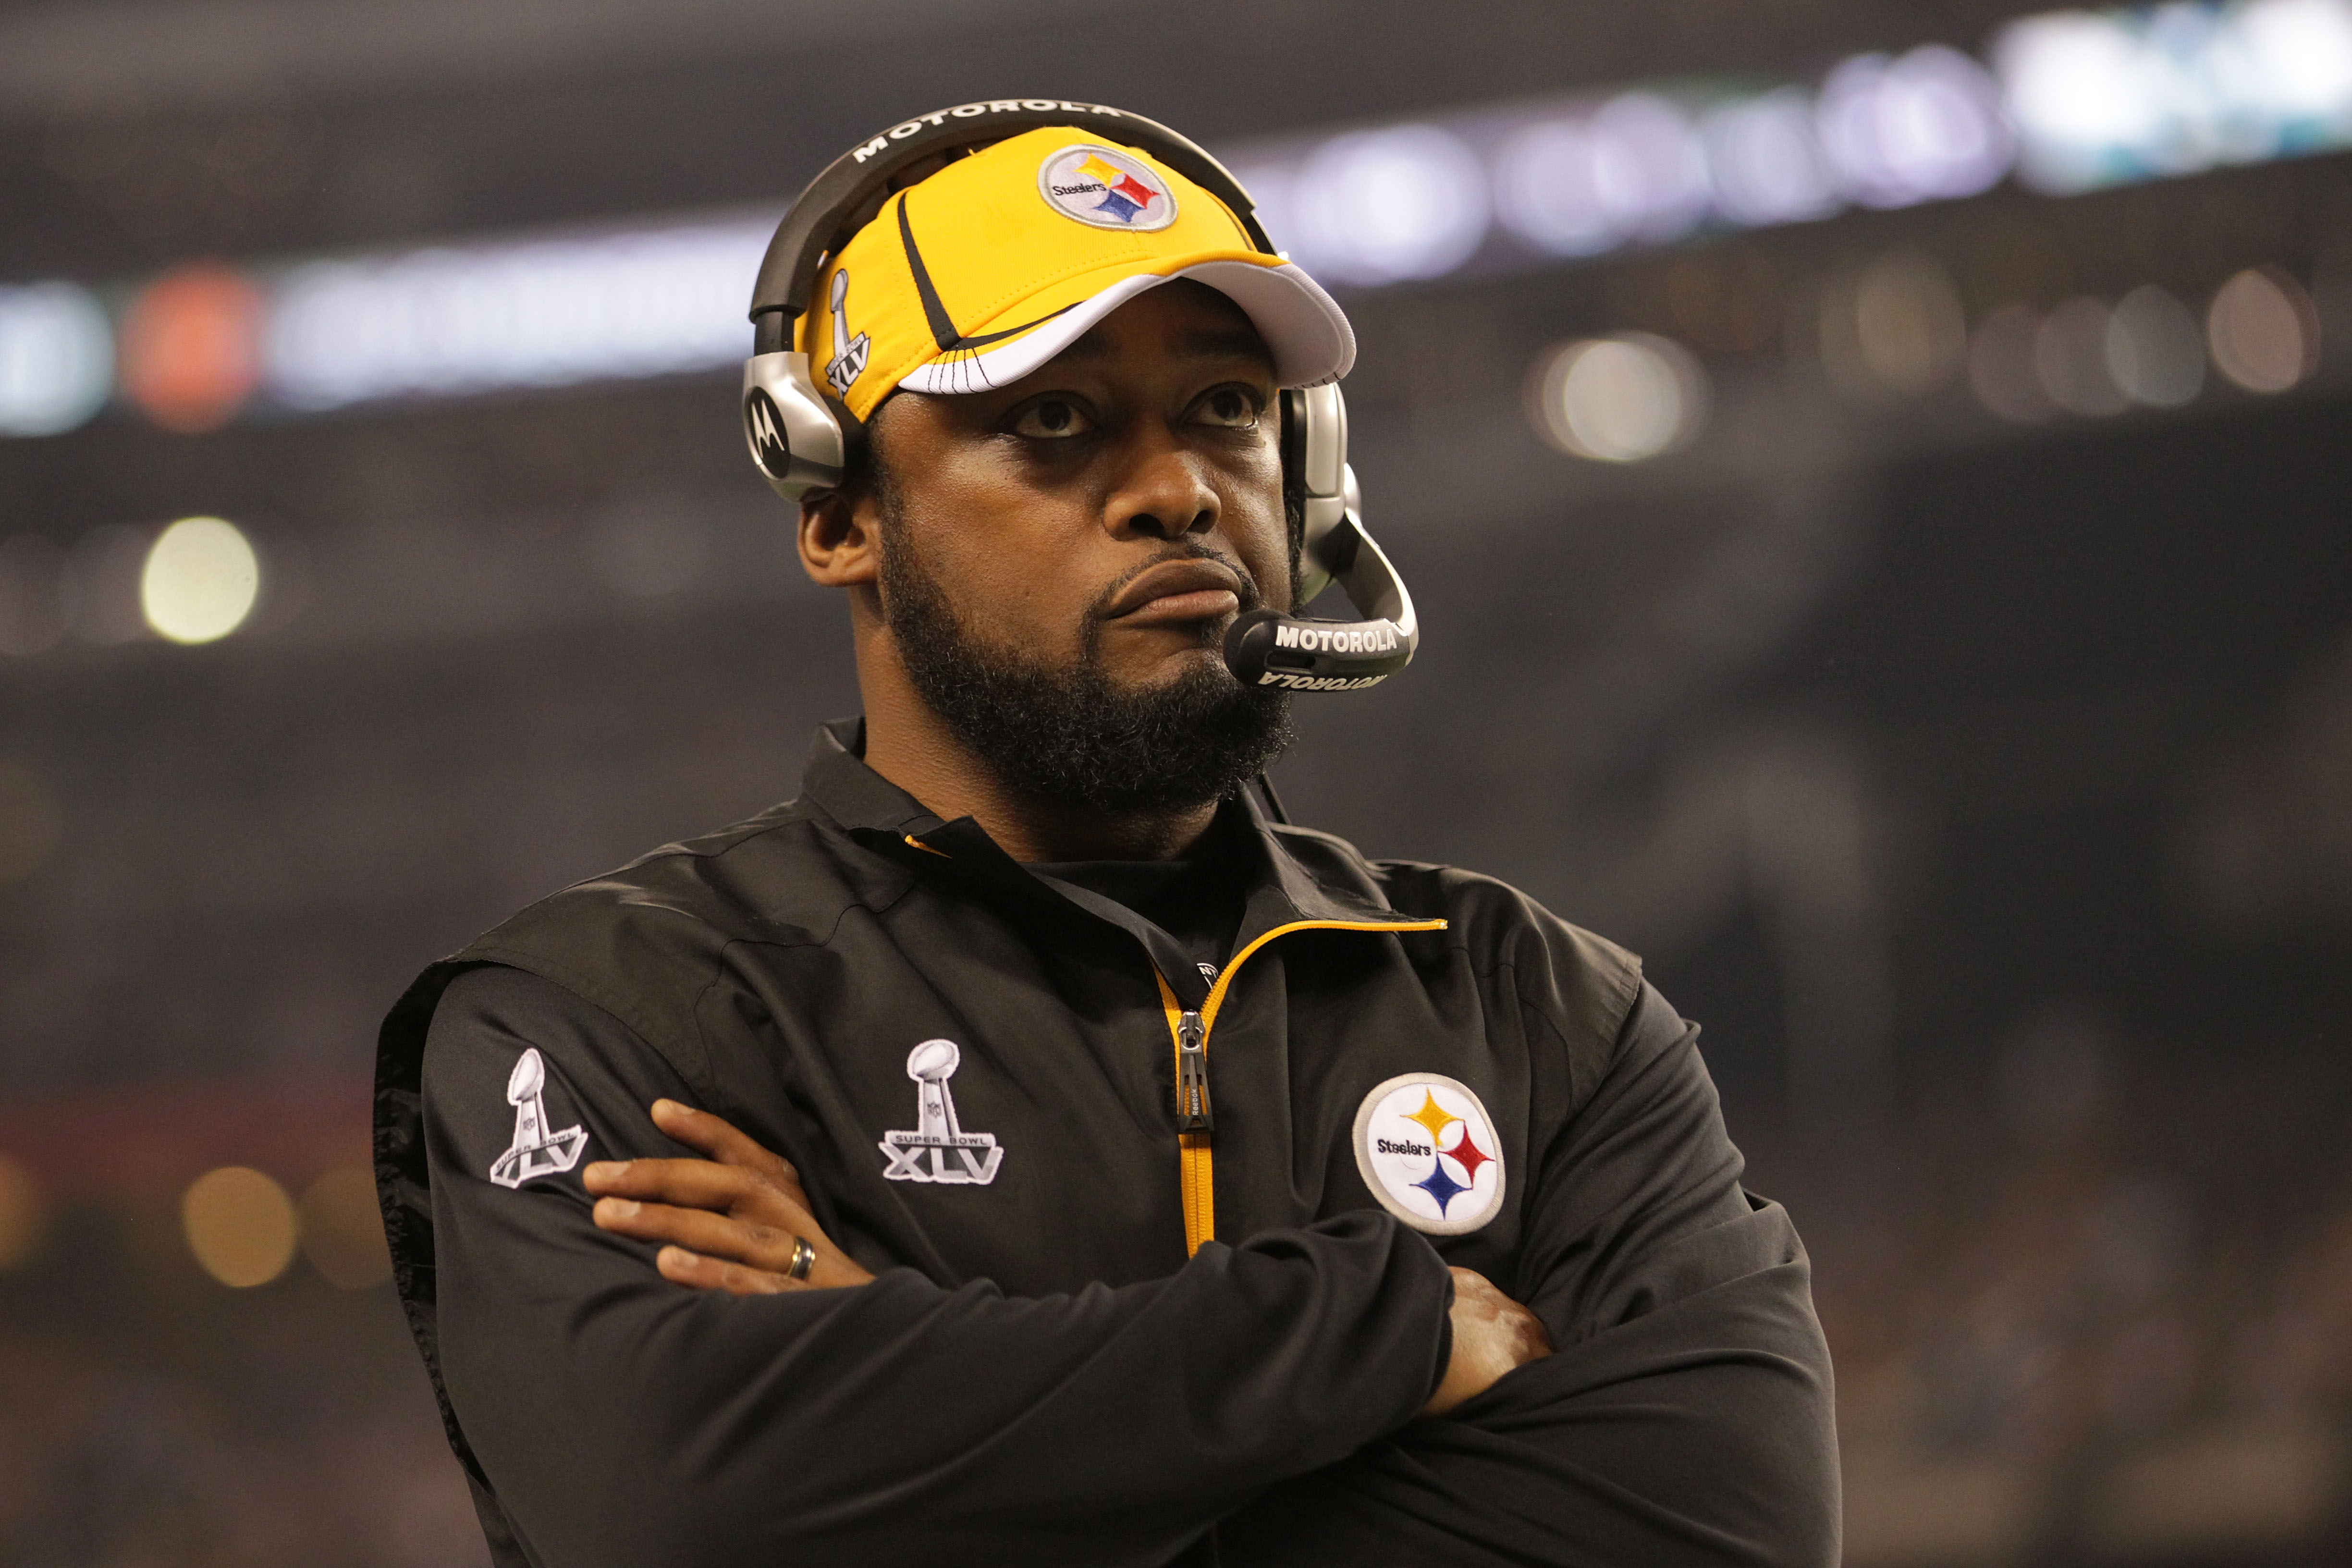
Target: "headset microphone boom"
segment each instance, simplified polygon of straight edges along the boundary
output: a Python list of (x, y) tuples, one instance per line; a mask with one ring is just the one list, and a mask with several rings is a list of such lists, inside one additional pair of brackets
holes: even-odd
[[(949, 159), (1043, 126), (1081, 128), (1148, 154), (1204, 188), (1225, 205), (1261, 251), (1274, 251), (1245, 190), (1211, 154), (1163, 125), (1116, 109), (1066, 100), (1027, 100), (965, 104), (908, 121), (845, 154), (813, 180), (787, 211), (763, 259), (751, 306), (755, 353), (745, 363), (741, 412), (752, 458), (779, 494), (788, 500), (838, 484), (857, 458), (863, 426), (840, 395), (865, 364), (866, 337), (848, 338), (842, 318), (846, 273), (837, 271), (830, 300), (836, 354), (824, 381), (813, 374), (808, 354), (792, 348), (794, 325), (814, 303), (817, 279), (827, 258), (880, 211), (893, 191)], [(1378, 684), (1411, 662), (1420, 633), (1409, 592), (1360, 521), (1355, 478), (1347, 462), (1347, 416), (1338, 386), (1327, 384), (1282, 392), (1285, 491), (1299, 499), (1302, 520), (1299, 607), (1336, 583), (1363, 619), (1341, 622), (1259, 609), (1239, 617), (1223, 638), (1223, 658), (1241, 682), (1303, 692), (1358, 690)]]

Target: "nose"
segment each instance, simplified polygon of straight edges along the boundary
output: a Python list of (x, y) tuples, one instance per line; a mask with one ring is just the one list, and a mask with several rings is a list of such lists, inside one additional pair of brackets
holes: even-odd
[(1216, 490), (1207, 483), (1197, 458), (1185, 451), (1172, 431), (1158, 421), (1144, 421), (1145, 428), (1136, 431), (1122, 446), (1117, 477), (1105, 504), (1104, 523), (1115, 537), (1171, 541), (1187, 534), (1205, 534), (1216, 527), (1221, 509)]

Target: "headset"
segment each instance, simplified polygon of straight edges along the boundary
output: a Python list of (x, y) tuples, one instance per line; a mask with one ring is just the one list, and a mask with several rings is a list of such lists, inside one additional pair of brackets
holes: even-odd
[[(1213, 156), (1181, 135), (1148, 119), (1104, 106), (1031, 98), (968, 103), (908, 120), (844, 154), (811, 182), (788, 210), (764, 255), (751, 304), (755, 352), (743, 366), (742, 416), (751, 456), (779, 496), (796, 503), (809, 490), (838, 485), (861, 454), (864, 427), (793, 346), (794, 323), (808, 311), (824, 260), (878, 214), (890, 195), (966, 153), (1037, 127), (1081, 125), (1151, 154), (1223, 202), (1261, 251), (1274, 251), (1245, 190)], [(1300, 691), (1357, 690), (1376, 685), (1411, 662), (1420, 639), (1412, 601), (1393, 567), (1360, 521), (1358, 486), (1347, 460), (1348, 416), (1336, 384), (1280, 393), (1285, 500), (1299, 518), (1300, 606), (1336, 582), (1363, 619), (1348, 622), (1284, 615), (1262, 607), (1238, 617), (1223, 640), (1226, 665), (1242, 683)]]

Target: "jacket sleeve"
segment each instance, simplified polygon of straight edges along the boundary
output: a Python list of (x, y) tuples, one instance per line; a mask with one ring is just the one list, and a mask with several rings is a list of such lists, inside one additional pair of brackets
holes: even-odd
[[(1383, 1217), (1360, 1215), (1230, 1247), (1213, 1244), (1167, 1279), (1014, 1300), (981, 1282), (949, 1290), (902, 1267), (861, 1288), (738, 1298), (679, 1289), (655, 1272), (652, 1247), (596, 1229), (576, 1166), (602, 1158), (687, 1154), (649, 1123), (651, 1100), (687, 1090), (626, 1026), (547, 981), (492, 967), (461, 975), (443, 998), (425, 1047), (425, 1112), (437, 1273), (439, 1368), (457, 1421), (525, 1554), (562, 1568), (803, 1562), (1166, 1563), (1269, 1481), (1326, 1466), (1409, 1419), (1434, 1385), (1449, 1350), (1450, 1276), (1424, 1241)], [(574, 1167), (505, 1187), (488, 1176), (515, 1131), (509, 1078), (526, 1049), (541, 1054), (546, 1131), (586, 1131)]]
[(1444, 1418), (1412, 1423), (1339, 1464), (1274, 1488), (1219, 1531), (1226, 1568), (1421, 1560), (1465, 1563), (1826, 1568), (1839, 1560), (1840, 1501), (1829, 1356), (1811, 1302), (1808, 1258), (1784, 1210), (1746, 1193), (1691, 1026), (1643, 984), (1597, 1088), (1541, 1153), (1515, 1290), (1546, 1324), (1557, 1353), (1515, 1372)]

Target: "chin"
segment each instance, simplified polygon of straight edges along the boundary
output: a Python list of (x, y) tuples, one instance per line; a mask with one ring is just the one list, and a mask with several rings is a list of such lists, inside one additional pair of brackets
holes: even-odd
[(1120, 690), (1136, 693), (1169, 689), (1180, 684), (1201, 681), (1206, 674), (1213, 674), (1230, 685), (1234, 679), (1223, 660), (1221, 641), (1205, 641), (1201, 645), (1171, 652), (1154, 660), (1145, 671), (1129, 679), (1114, 674), (1114, 682)]

